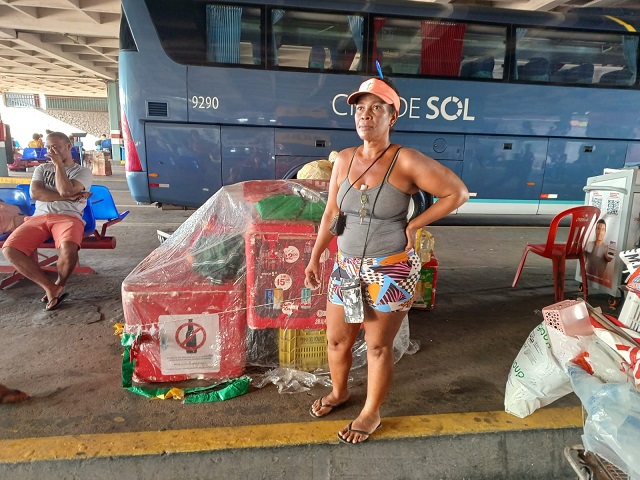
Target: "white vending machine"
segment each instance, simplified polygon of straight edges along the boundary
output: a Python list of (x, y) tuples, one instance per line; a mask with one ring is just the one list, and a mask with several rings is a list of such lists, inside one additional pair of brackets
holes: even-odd
[[(585, 204), (598, 207), (601, 213), (595, 226), (590, 233), (585, 249), (587, 275), (589, 292), (609, 294), (614, 297), (620, 297), (621, 293), (618, 288), (622, 283), (622, 272), (626, 268), (617, 254), (622, 251), (640, 247), (640, 170), (636, 168), (626, 168), (618, 170), (611, 170), (602, 175), (589, 177), (585, 188)], [(578, 264), (575, 279), (580, 282), (581, 278)]]

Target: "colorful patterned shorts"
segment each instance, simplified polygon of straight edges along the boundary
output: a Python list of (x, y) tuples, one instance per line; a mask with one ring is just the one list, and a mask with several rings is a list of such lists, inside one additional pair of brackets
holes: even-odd
[[(385, 312), (408, 311), (413, 303), (414, 290), (420, 275), (421, 263), (417, 254), (412, 249), (410, 253), (404, 252), (384, 257), (365, 257), (362, 263), (362, 270), (360, 276), (363, 288), (364, 300), (369, 306), (378, 311)], [(328, 299), (332, 304), (342, 305), (342, 295), (340, 289), (341, 279), (355, 277), (358, 273), (362, 257), (345, 257), (339, 251), (328, 286)]]

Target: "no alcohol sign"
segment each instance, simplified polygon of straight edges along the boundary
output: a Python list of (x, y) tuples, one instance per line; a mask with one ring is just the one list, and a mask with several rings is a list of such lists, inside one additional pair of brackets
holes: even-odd
[(219, 316), (215, 314), (202, 314), (198, 315), (161, 315), (158, 320), (160, 333), (160, 367), (163, 375), (168, 375), (219, 372), (220, 368), (220, 342), (216, 341), (219, 334)]

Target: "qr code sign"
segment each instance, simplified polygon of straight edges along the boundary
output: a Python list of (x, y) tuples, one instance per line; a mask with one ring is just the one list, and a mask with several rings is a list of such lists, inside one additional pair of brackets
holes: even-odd
[(609, 215), (618, 216), (620, 213), (620, 200), (614, 199), (608, 199), (607, 201), (607, 205), (606, 214)]
[(602, 198), (600, 197), (592, 197), (591, 200), (591, 204), (601, 210), (602, 210)]

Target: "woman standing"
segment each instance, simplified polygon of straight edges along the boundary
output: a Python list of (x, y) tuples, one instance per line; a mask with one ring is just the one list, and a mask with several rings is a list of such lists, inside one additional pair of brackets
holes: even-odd
[[(468, 192), (462, 181), (450, 170), (420, 152), (390, 143), (390, 130), (399, 117), (400, 97), (391, 82), (385, 79), (371, 78), (360, 85), (360, 89), (349, 96), (347, 102), (355, 106), (355, 126), (363, 144), (340, 152), (333, 167), (328, 201), (309, 263), (305, 271), (305, 282), (312, 287), (318, 287), (320, 257), (333, 238), (329, 227), (337, 214), (342, 211), (346, 217), (344, 231), (338, 234), (338, 257), (328, 286), (327, 320), (328, 358), (333, 387), (332, 392), (311, 404), (310, 413), (315, 418), (323, 417), (349, 400), (347, 382), (352, 363), (352, 349), (362, 323), (346, 323), (341, 284), (345, 278), (359, 278), (363, 288), (365, 341), (367, 345), (368, 381), (366, 402), (358, 417), (338, 433), (338, 440), (347, 443), (363, 443), (381, 425), (380, 408), (391, 385), (393, 372), (393, 341), (406, 313), (410, 309), (421, 266), (414, 249), (414, 241), (418, 228), (428, 225), (453, 211), (468, 199)], [(421, 189), (432, 194), (439, 199), (422, 214), (407, 222), (407, 216), (410, 198)]]

